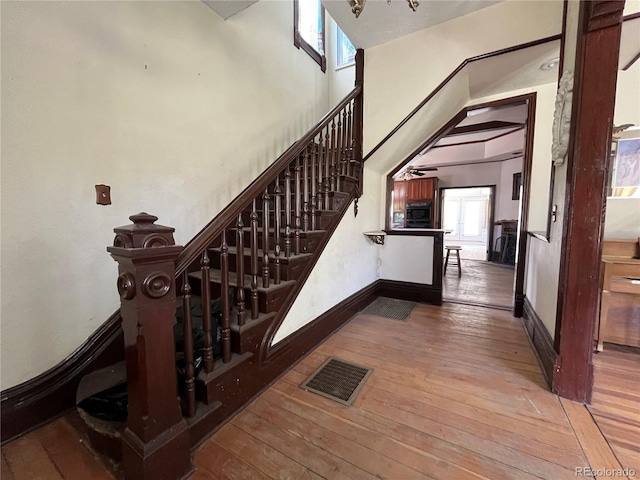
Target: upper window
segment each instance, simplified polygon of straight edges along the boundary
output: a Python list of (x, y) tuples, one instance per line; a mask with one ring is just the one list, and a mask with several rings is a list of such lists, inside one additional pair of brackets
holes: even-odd
[(325, 30), (324, 13), (324, 9), (321, 5), (319, 0), (294, 0), (294, 45), (308, 53), (321, 67), (322, 71), (326, 72), (326, 58), (324, 48)]
[(337, 43), (336, 41), (337, 49), (337, 67), (341, 67), (355, 64), (356, 49), (341, 29), (337, 26)]

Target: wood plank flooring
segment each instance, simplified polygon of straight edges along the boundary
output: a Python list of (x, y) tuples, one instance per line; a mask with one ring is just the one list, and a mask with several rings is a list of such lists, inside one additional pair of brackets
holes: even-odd
[(449, 265), (447, 272), (443, 277), (443, 299), (463, 303), (497, 306), (507, 308), (513, 307), (514, 293), (514, 282), (515, 268), (484, 261), (461, 259), (462, 277), (457, 277), (457, 267)]
[[(489, 480), (540, 479), (559, 480), (576, 478), (575, 468), (604, 468), (632, 466), (640, 441), (627, 424), (607, 437), (607, 422), (620, 422), (621, 412), (637, 412), (636, 395), (606, 394), (618, 384), (602, 386), (595, 398), (593, 410), (598, 426), (584, 406), (559, 399), (548, 391), (520, 321), (500, 310), (449, 303), (439, 307), (419, 304), (406, 322), (359, 314), (351, 322), (290, 370), (200, 447), (194, 454), (195, 480), (272, 479), (290, 480), (353, 479), (485, 479)], [(114, 479), (87, 451), (68, 420), (61, 419), (2, 447), (2, 480), (39, 479)], [(299, 384), (331, 354), (375, 369), (352, 406), (347, 407), (299, 388)], [(616, 363), (633, 372), (635, 363), (620, 359)]]
[(2, 463), (1, 480), (78, 480), (82, 479), (101, 480), (114, 480), (114, 476), (108, 471), (104, 465), (84, 447), (82, 438), (66, 418), (61, 418), (2, 447)]
[[(446, 304), (442, 307), (419, 305), (406, 322), (365, 315), (359, 315), (287, 373), (268, 390), (230, 421), (196, 452), (193, 459), (203, 478), (235, 479), (252, 478), (305, 479), (309, 478), (346, 479), (574, 479), (576, 467), (588, 467), (589, 461), (559, 398), (548, 391), (520, 321), (501, 311), (457, 304)], [(299, 384), (330, 355), (374, 368), (373, 372), (352, 406), (347, 407), (299, 388)], [(584, 406), (567, 402), (572, 406), (588, 414)], [(602, 460), (593, 455), (594, 469)], [(586, 438), (585, 443), (590, 447), (594, 439)]]
[(607, 440), (622, 467), (635, 470), (640, 476), (640, 349), (636, 348), (605, 344), (604, 351), (594, 355), (594, 388), (592, 402), (589, 409), (595, 421)]

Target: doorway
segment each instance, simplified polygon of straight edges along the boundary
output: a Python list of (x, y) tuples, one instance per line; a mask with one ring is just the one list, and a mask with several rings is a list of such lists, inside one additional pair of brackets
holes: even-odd
[(461, 258), (467, 260), (489, 260), (490, 246), (492, 242), (491, 227), (494, 211), (495, 186), (487, 186), (483, 187), (463, 187), (443, 188), (441, 192), (441, 199), (442, 211), (441, 215), (443, 228), (448, 231), (444, 237), (444, 245), (459, 245), (464, 247), (460, 252)]

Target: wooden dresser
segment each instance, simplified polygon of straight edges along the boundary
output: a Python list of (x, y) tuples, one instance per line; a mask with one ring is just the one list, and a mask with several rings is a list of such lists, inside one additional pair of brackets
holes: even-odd
[(640, 247), (639, 241), (625, 240), (604, 240), (601, 270), (601, 304), (599, 321), (595, 333), (598, 351), (602, 351), (604, 342), (640, 347)]

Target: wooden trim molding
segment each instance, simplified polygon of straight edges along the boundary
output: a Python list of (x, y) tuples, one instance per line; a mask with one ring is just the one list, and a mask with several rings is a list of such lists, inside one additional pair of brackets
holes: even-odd
[(427, 303), (435, 305), (442, 305), (442, 286), (430, 285), (392, 280), (380, 279), (378, 282), (377, 294), (380, 296), (420, 303)]
[(380, 148), (415, 115), (450, 81), (468, 64), (480, 60), (497, 56), (540, 45), (561, 39), (561, 34), (552, 36), (518, 45), (499, 50), (485, 54), (467, 58), (453, 71), (430, 93), (395, 127), (375, 146), (370, 150), (364, 158), (364, 162), (369, 158)]
[(549, 387), (551, 388), (553, 374), (553, 370), (557, 355), (553, 345), (553, 341), (547, 329), (527, 298), (525, 297), (523, 303), (523, 312), (522, 321), (533, 349)]
[(84, 375), (94, 370), (108, 366), (124, 359), (124, 344), (121, 323), (120, 311), (114, 314), (74, 352), (62, 362), (38, 376), (14, 387), (2, 391), (0, 407), (1, 415), (1, 440), (3, 444), (48, 422), (67, 411), (75, 407), (77, 386)]
[(590, 403), (593, 387), (593, 334), (598, 313), (600, 290), (599, 284), (606, 185), (608, 174), (617, 75), (624, 1), (596, 1), (580, 2), (579, 11), (573, 96), (568, 154), (566, 165), (567, 173), (561, 261), (560, 265), (556, 338), (559, 353), (554, 370), (553, 392), (571, 400)]
[[(75, 352), (60, 364), (31, 380), (2, 392), (2, 443), (7, 442), (41, 426), (75, 407), (76, 391), (81, 378), (88, 372), (114, 364), (124, 359), (124, 345), (119, 315), (114, 315)], [(243, 376), (243, 395), (238, 395), (236, 404), (225, 405), (225, 412), (229, 417), (242, 408), (307, 354), (331, 335), (379, 296), (395, 298), (440, 305), (442, 301), (442, 282), (434, 282), (434, 286), (387, 280), (377, 280), (338, 303), (321, 315), (272, 347), (268, 359), (261, 363), (249, 362)], [(211, 431), (206, 420), (203, 425), (198, 425), (192, 433), (194, 446), (198, 444), (199, 437), (209, 435)], [(434, 261), (434, 271), (441, 274), (442, 264)], [(437, 251), (442, 242), (436, 241), (436, 258), (443, 258)], [(220, 426), (218, 421), (211, 426)]]

